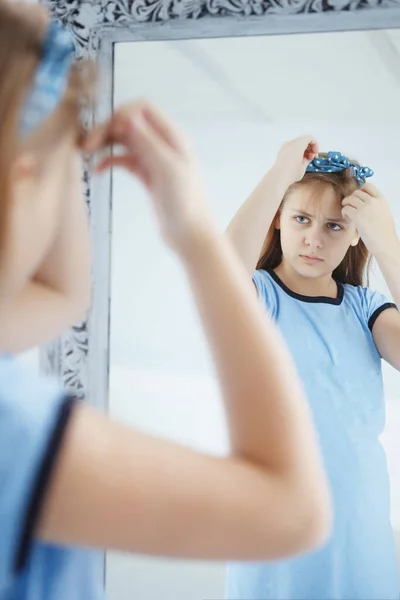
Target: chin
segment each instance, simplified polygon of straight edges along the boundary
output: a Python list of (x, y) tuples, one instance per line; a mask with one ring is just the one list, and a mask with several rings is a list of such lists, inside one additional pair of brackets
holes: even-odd
[(305, 278), (317, 278), (321, 277), (326, 274), (313, 269), (302, 268), (304, 269), (298, 269), (298, 274)]
[(316, 278), (325, 276), (332, 271), (327, 270), (327, 266), (324, 262), (312, 264), (308, 264), (303, 262), (300, 258), (293, 267), (296, 272), (303, 277), (308, 278)]

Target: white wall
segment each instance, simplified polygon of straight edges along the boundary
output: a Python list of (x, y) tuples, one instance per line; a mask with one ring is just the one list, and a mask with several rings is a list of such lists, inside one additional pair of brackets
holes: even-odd
[[(180, 264), (160, 241), (149, 204), (141, 189), (126, 176), (118, 172), (114, 183), (113, 264), (111, 339), (111, 378), (110, 407), (113, 415), (141, 429), (173, 439), (207, 452), (224, 453), (227, 448), (226, 431), (219, 392), (205, 342)], [(191, 134), (198, 152), (216, 218), (223, 228), (259, 178), (271, 164), (280, 141), (310, 130), (320, 139), (323, 150), (337, 150), (350, 154), (376, 171), (375, 183), (387, 194), (400, 224), (400, 207), (397, 203), (396, 165), (387, 159), (397, 154), (395, 132), (376, 128), (372, 125), (361, 130), (328, 126), (310, 127), (310, 123), (288, 123), (271, 127), (255, 122), (198, 122), (181, 123)], [(223, 599), (224, 564), (124, 556), (110, 553), (108, 560), (107, 584), (110, 600), (160, 600), (198, 600)], [(396, 467), (395, 455), (399, 455), (395, 434), (400, 428), (400, 376), (390, 368), (386, 368), (389, 424), (386, 437), (393, 482), (393, 523), (400, 531), (400, 472)], [(382, 291), (386, 289), (377, 275), (373, 281)]]

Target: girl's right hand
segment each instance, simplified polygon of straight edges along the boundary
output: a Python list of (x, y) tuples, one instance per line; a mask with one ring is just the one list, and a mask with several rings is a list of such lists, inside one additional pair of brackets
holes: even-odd
[(115, 145), (122, 147), (124, 153), (108, 157), (101, 161), (95, 170), (99, 172), (111, 167), (122, 167), (135, 175), (149, 191), (158, 221), (161, 234), (165, 242), (175, 250), (179, 250), (199, 232), (210, 227), (213, 222), (205, 197), (203, 186), (191, 148), (188, 141), (159, 109), (145, 101), (137, 101), (125, 105), (118, 109), (110, 120), (93, 131), (84, 142), (82, 148), (86, 152), (93, 153), (110, 146)]
[(304, 176), (307, 167), (313, 159), (317, 157), (319, 151), (318, 144), (314, 137), (310, 135), (305, 135), (292, 140), (283, 144), (279, 151), (273, 168), (278, 171), (283, 178), (287, 181), (288, 186), (300, 180)]

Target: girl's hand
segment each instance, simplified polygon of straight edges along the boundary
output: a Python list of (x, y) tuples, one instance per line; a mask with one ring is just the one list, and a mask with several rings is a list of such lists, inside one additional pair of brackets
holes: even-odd
[(319, 151), (318, 144), (313, 136), (309, 135), (305, 135), (283, 144), (279, 151), (273, 168), (278, 171), (287, 183), (288, 187), (303, 177), (310, 162), (317, 156)]
[(357, 228), (359, 234), (370, 252), (375, 256), (382, 250), (398, 244), (398, 239), (395, 227), (395, 223), (388, 204), (386, 200), (378, 189), (370, 183), (367, 183), (359, 189), (355, 191), (349, 196), (344, 198), (342, 202), (342, 215), (352, 220)]
[(118, 109), (111, 119), (91, 133), (83, 144), (83, 150), (92, 153), (112, 145), (122, 146), (123, 150), (122, 154), (111, 156), (101, 161), (96, 170), (100, 172), (111, 167), (121, 167), (132, 173), (140, 180), (150, 193), (158, 220), (161, 234), (165, 242), (176, 249), (198, 231), (210, 226), (212, 221), (209, 209), (205, 201), (203, 186), (192, 151), (187, 140), (160, 110), (145, 101), (129, 103)]

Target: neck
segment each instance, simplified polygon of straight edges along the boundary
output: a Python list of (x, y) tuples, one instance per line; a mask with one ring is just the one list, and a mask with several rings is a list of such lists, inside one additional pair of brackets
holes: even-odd
[(337, 294), (337, 285), (332, 277), (332, 273), (318, 277), (305, 277), (295, 271), (283, 258), (283, 259), (279, 266), (274, 269), (274, 271), (285, 285), (292, 291), (301, 295), (310, 296), (322, 296), (336, 298)]

